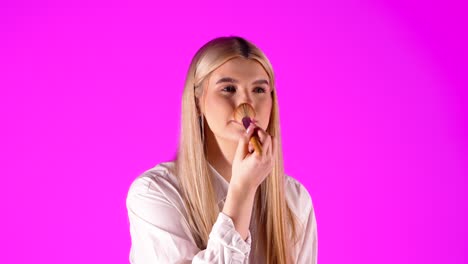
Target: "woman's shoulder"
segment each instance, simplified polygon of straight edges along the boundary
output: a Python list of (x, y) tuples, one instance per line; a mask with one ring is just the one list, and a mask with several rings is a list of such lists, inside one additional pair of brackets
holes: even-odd
[(132, 197), (139, 196), (145, 196), (149, 198), (163, 198), (170, 200), (174, 202), (180, 200), (180, 197), (178, 189), (178, 184), (177, 179), (174, 173), (175, 161), (168, 161), (166, 162), (162, 162), (149, 169), (145, 171), (139, 175), (132, 181), (128, 190), (127, 201)]
[[(143, 228), (149, 232), (156, 232), (148, 235), (155, 236), (160, 234), (158, 230), (170, 230), (174, 237), (186, 237), (190, 239), (187, 235), (191, 232), (186, 228), (188, 224), (184, 207), (180, 193), (177, 187), (176, 178), (173, 172), (174, 166), (174, 162), (162, 162), (138, 175), (132, 182), (128, 190), (126, 201), (126, 205), (129, 219), (134, 228)], [(142, 234), (133, 234), (137, 237)], [(145, 234), (144, 239), (147, 239)]]
[(150, 188), (152, 184), (157, 184), (165, 182), (171, 183), (177, 180), (174, 174), (174, 161), (168, 161), (166, 162), (162, 162), (157, 164), (153, 167), (144, 171), (139, 175), (135, 178), (133, 180), (130, 186), (130, 190), (137, 187), (145, 187)]
[(298, 180), (288, 175), (285, 175), (285, 179), (286, 183), (285, 186), (286, 198), (288, 201), (291, 208), (301, 219), (305, 219), (309, 214), (311, 210), (314, 211), (313, 205), (312, 198), (309, 192), (305, 186)]

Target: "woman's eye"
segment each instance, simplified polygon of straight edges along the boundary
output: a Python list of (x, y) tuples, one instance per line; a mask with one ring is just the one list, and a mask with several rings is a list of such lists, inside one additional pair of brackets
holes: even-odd
[(235, 91), (235, 87), (233, 86), (227, 86), (221, 90), (223, 91), (227, 91), (228, 92)]
[(253, 90), (258, 91), (260, 90), (259, 94), (260, 93), (264, 93), (267, 91), (265, 89), (260, 87), (257, 87)]

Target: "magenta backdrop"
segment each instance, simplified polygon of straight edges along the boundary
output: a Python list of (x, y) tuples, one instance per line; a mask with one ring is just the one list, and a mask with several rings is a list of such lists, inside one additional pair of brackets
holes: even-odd
[(317, 215), (320, 263), (467, 263), (467, 213), (468, 131), (467, 86), (467, 6), (461, 1), (387, 1), (353, 1), (222, 2), (156, 4), (152, 1), (134, 3), (113, 1), (63, 4), (52, 2), (2, 2), (0, 12), (0, 77), (1, 225), (0, 229), (1, 263), (128, 263), (130, 239), (125, 200), (129, 184), (143, 171), (174, 156), (178, 144), (181, 96), (186, 72), (191, 58), (200, 46), (214, 37), (229, 35), (242, 35), (263, 49), (273, 64), (277, 78), (286, 172), (301, 181), (311, 193)]

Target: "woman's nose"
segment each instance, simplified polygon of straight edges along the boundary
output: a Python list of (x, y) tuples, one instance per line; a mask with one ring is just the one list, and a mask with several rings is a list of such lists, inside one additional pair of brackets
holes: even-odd
[(248, 103), (252, 105), (253, 107), (253, 101), (251, 96), (248, 92), (244, 91), (242, 93), (241, 91), (240, 101), (239, 99), (238, 105), (242, 104), (243, 103)]

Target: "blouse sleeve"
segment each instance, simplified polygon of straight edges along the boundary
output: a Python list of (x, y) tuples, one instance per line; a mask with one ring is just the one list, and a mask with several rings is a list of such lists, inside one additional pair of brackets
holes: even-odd
[[(300, 264), (316, 264), (317, 262), (318, 245), (317, 232), (317, 226), (314, 208), (311, 199), (310, 202), (310, 209), (305, 212), (309, 212), (305, 224), (305, 229), (303, 241), (302, 245), (299, 251), (297, 263)], [(308, 196), (309, 200), (310, 198), (309, 194)]]
[(170, 191), (168, 186), (161, 186), (145, 177), (139, 177), (132, 184), (129, 190), (126, 202), (130, 226), (131, 246), (129, 259), (131, 264), (181, 263), (244, 263), (249, 256), (251, 244), (251, 236), (250, 231), (245, 242), (235, 228), (232, 219), (221, 212), (212, 228), (206, 250), (200, 250), (196, 245), (182, 214), (166, 195)]

